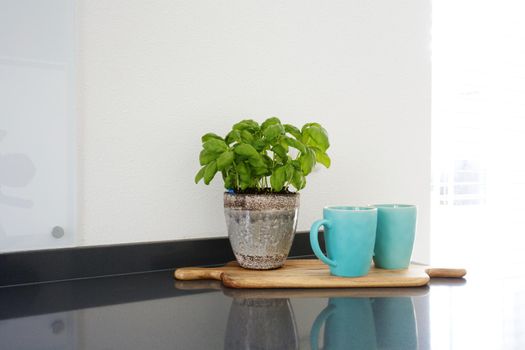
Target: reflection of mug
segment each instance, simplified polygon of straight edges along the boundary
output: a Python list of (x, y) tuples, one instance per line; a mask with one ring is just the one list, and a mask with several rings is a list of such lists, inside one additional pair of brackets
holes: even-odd
[(241, 349), (298, 349), (298, 336), (294, 317), (289, 299), (261, 299), (257, 298), (251, 299), (235, 298), (232, 302), (229, 315), (226, 332), (224, 345), (224, 349), (230, 350)]
[(416, 320), (412, 298), (408, 297), (390, 297), (388, 298), (372, 298), (372, 305), (375, 324), (375, 328), (377, 335), (377, 344), (380, 349), (405, 350), (418, 349)]
[[(377, 209), (372, 207), (331, 206), (323, 208), (323, 215), (324, 219), (316, 221), (312, 225), (310, 233), (310, 242), (315, 255), (322, 261), (329, 266), (332, 274), (337, 276), (350, 277), (363, 276), (367, 274), (370, 268), (375, 243), (377, 220)], [(323, 254), (320, 247), (318, 239), (318, 230), (323, 225), (325, 229), (324, 235), (328, 257)]]
[(328, 305), (316, 318), (311, 329), (310, 336), (311, 349), (318, 349), (318, 340), (321, 327), (326, 322), (325, 326), (323, 346), (324, 350), (353, 349), (379, 349), (408, 350), (417, 349), (418, 345), (417, 336), (417, 328), (414, 308), (411, 297), (379, 297), (377, 298), (330, 298)]
[(383, 204), (379, 205), (374, 205), (378, 210), (376, 240), (375, 244), (374, 261), (376, 266), (385, 269), (403, 269), (408, 268), (410, 261), (414, 242), (416, 225), (417, 209), (415, 205), (390, 204)]
[(330, 298), (328, 305), (317, 317), (314, 322), (310, 334), (311, 350), (318, 349), (318, 339), (321, 326), (326, 322), (324, 333), (324, 344), (323, 349), (329, 350), (348, 349), (376, 349), (376, 335), (372, 309), (369, 298)]

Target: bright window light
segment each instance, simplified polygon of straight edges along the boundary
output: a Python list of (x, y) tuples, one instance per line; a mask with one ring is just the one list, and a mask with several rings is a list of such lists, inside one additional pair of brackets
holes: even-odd
[(521, 1), (440, 0), (433, 3), (432, 62), (433, 67), (432, 118), (432, 231), (431, 258), (433, 263), (442, 263), (498, 269), (505, 266), (505, 273), (511, 274), (525, 265), (524, 243), (525, 239), (525, 23), (525, 3)]

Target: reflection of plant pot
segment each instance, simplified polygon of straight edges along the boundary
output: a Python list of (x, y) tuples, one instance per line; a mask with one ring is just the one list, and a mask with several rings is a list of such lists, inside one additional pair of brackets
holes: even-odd
[(319, 314), (314, 322), (310, 333), (311, 349), (318, 349), (318, 337), (322, 325), (326, 322), (324, 333), (324, 344), (323, 349), (329, 350), (348, 349), (376, 349), (376, 336), (373, 316), (371, 304), (369, 298), (330, 298), (328, 306)]
[(238, 263), (243, 267), (253, 269), (271, 269), (281, 267), (285, 262), (290, 250), (293, 241), (297, 220), (299, 204), (299, 194), (236, 194), (224, 193), (224, 199), (225, 215), (230, 243)]
[(375, 326), (378, 338), (377, 342), (380, 349), (405, 350), (418, 349), (417, 334), (417, 328), (414, 308), (411, 297), (393, 297), (391, 298), (376, 298), (372, 299), (372, 307), (374, 315)]
[(224, 349), (230, 350), (243, 349), (281, 349), (285, 350), (298, 348), (298, 339), (295, 321), (289, 299), (234, 299), (231, 306), (228, 321), (225, 338)]

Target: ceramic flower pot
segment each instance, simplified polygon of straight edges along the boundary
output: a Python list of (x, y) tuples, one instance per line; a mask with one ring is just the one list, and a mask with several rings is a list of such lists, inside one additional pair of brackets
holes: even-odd
[(240, 194), (224, 193), (224, 209), (229, 238), (234, 254), (240, 266), (250, 269), (265, 270), (279, 268), (285, 263), (293, 241), (297, 222), (299, 203), (299, 194)]

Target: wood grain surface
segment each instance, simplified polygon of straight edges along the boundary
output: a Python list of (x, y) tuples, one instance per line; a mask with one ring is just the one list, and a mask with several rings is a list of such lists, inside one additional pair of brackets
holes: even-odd
[(332, 276), (327, 265), (316, 259), (289, 259), (282, 268), (271, 270), (250, 270), (242, 268), (235, 262), (231, 262), (221, 267), (204, 268), (200, 267), (188, 267), (176, 269), (174, 275), (177, 280), (220, 280), (226, 286), (232, 288), (349, 288), (356, 287), (360, 288), (371, 287), (416, 287), (426, 285), (431, 278), (443, 277), (452, 278), (460, 278), (466, 275), (466, 269), (435, 268), (424, 265), (412, 264), (408, 269), (396, 270), (386, 270), (372, 267), (367, 276), (352, 278)]
[(294, 298), (317, 298), (340, 297), (417, 297), (427, 295), (429, 290), (428, 286), (409, 287), (401, 288), (298, 288), (253, 289), (249, 288), (243, 289), (225, 287), (221, 281), (213, 280), (195, 280), (189, 281), (175, 280), (174, 285), (176, 289), (188, 291), (204, 291), (215, 290), (220, 291), (226, 296), (236, 299), (271, 299)]

